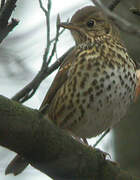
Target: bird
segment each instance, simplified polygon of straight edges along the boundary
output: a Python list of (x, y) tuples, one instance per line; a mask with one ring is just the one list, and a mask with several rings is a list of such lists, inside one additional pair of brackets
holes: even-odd
[[(117, 123), (125, 116), (131, 104), (134, 103), (136, 96), (138, 96), (137, 87), (138, 80), (136, 71), (137, 65), (129, 55), (125, 46), (120, 37), (120, 33), (118, 28), (103, 12), (103, 11), (94, 6), (87, 6), (78, 10), (71, 18), (70, 22), (60, 23), (59, 26), (69, 30), (70, 31), (75, 42), (75, 46), (65, 57), (64, 61), (61, 65), (46, 95), (40, 108), (44, 116), (50, 120), (56, 125), (67, 132), (74, 137), (85, 139), (94, 137), (102, 133), (106, 130), (113, 127)], [(6, 174), (10, 173), (19, 174), (28, 164), (24, 159), (17, 155), (15, 159), (10, 163), (6, 170)], [(18, 168), (17, 162), (20, 164), (19, 169)], [(46, 106), (47, 104), (47, 108), (42, 108)]]

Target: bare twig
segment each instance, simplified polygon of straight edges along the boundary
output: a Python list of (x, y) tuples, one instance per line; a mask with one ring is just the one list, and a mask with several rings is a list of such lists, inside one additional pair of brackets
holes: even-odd
[[(34, 93), (35, 93), (41, 82), (55, 70), (57, 69), (64, 60), (65, 55), (69, 53), (69, 51), (70, 53), (72, 48), (67, 52), (53, 64), (49, 67), (48, 66), (51, 61), (54, 54), (55, 54), (57, 42), (58, 41), (58, 37), (62, 34), (63, 31), (62, 30), (59, 34), (59, 28), (57, 27), (56, 37), (51, 40), (50, 39), (50, 20), (51, 4), (51, 0), (48, 0), (48, 9), (46, 10), (43, 5), (41, 0), (39, 0), (40, 7), (43, 11), (44, 12), (46, 17), (47, 31), (47, 46), (44, 53), (43, 58), (43, 60), (42, 65), (40, 70), (33, 80), (26, 86), (14, 96), (13, 97), (12, 99), (20, 102), (21, 103), (25, 102), (27, 100), (32, 97)], [(50, 47), (52, 42), (54, 42), (54, 44), (51, 54), (50, 51)], [(48, 58), (48, 56), (50, 52), (50, 56)]]
[(56, 53), (56, 48), (58, 40), (59, 34), (60, 26), (57, 25), (60, 24), (60, 17), (58, 14), (57, 18), (57, 22), (56, 35), (54, 45), (50, 56), (47, 61), (47, 67), (49, 65), (52, 59), (52, 56), (53, 58), (55, 51)]
[(102, 9), (102, 10), (108, 17), (109, 18), (116, 24), (116, 27), (117, 25), (119, 29), (125, 32), (130, 33), (137, 36), (138, 37), (140, 37), (140, 28), (139, 28), (135, 25), (126, 20), (118, 15), (117, 15), (109, 10), (108, 8), (101, 3), (101, 1), (97, 0), (91, 0), (93, 3), (101, 9)]
[(134, 14), (140, 16), (140, 9), (134, 8), (130, 8), (130, 11)]
[(26, 86), (14, 96), (13, 96), (12, 100), (18, 101), (18, 102), (22, 103), (24, 102), (33, 96), (33, 95), (39, 86), (41, 82), (55, 70), (61, 65), (67, 55), (72, 52), (73, 47), (71, 48), (60, 58), (48, 68), (44, 68), (43, 70), (39, 71), (39, 72), (33, 80)]
[(43, 5), (42, 2), (42, 0), (39, 0), (40, 7), (43, 11), (45, 13), (47, 28), (47, 45), (45, 49), (44, 56), (43, 54), (43, 59), (42, 68), (45, 68), (46, 62), (48, 58), (50, 48), (51, 44), (50, 37), (50, 19), (51, 5), (51, 0), (48, 0), (48, 9), (46, 10)]
[(113, 2), (109, 5), (108, 9), (109, 8), (112, 12), (120, 2), (122, 0), (113, 0)]
[[(66, 30), (64, 29), (63, 29), (59, 32), (59, 36)], [(51, 43), (55, 41), (56, 38), (54, 37), (55, 38), (51, 39), (50, 43), (51, 41)]]

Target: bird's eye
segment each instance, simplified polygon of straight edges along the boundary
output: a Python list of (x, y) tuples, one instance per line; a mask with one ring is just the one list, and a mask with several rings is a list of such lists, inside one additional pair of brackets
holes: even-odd
[(90, 28), (93, 27), (95, 23), (94, 20), (90, 20), (87, 22), (87, 26)]

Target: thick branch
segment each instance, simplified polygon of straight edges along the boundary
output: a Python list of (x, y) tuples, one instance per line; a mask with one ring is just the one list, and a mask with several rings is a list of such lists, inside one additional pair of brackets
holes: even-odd
[(110, 161), (104, 159), (104, 155), (100, 151), (84, 145), (76, 141), (71, 137), (66, 134), (61, 130), (56, 127), (50, 122), (46, 119), (43, 118), (42, 114), (37, 111), (24, 106), (16, 102), (10, 100), (0, 95), (0, 145), (1, 145), (10, 149), (25, 157), (31, 164), (33, 166), (56, 180), (78, 180), (76, 179), (85, 180), (91, 180), (95, 179), (106, 180), (104, 179), (113, 180), (130, 180), (128, 179), (138, 180), (139, 178), (132, 177), (125, 172), (120, 169), (116, 164)]

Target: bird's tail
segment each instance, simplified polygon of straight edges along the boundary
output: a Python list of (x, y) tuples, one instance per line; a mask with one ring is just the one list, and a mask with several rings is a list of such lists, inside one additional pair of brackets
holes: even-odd
[(11, 173), (15, 175), (15, 176), (19, 174), (27, 167), (29, 163), (22, 157), (18, 155), (15, 156), (15, 157), (10, 163), (7, 167), (5, 171), (6, 176), (7, 174), (11, 174)]

